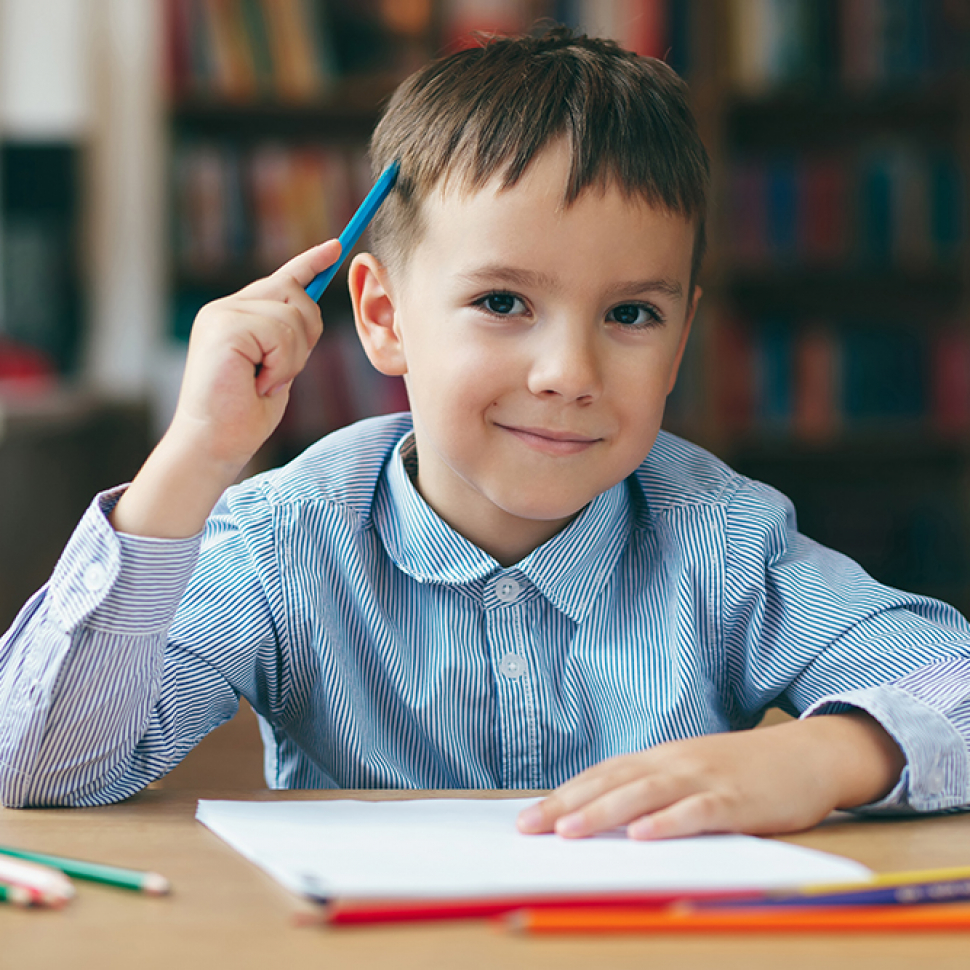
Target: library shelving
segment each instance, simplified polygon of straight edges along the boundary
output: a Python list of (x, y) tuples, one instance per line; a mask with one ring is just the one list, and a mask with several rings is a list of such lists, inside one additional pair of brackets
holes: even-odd
[(966, 171), (970, 144), (970, 22), (961, 6), (937, 0), (927, 2), (836, 0), (811, 5), (797, 0), (756, 0), (725, 4), (730, 46), (719, 102), (718, 204), (707, 327), (706, 400), (701, 424), (713, 445), (738, 470), (775, 485), (794, 500), (804, 532), (853, 556), (884, 582), (943, 597), (965, 610), (970, 604), (970, 307)]
[[(315, 0), (166, 0), (166, 78), (171, 214), (169, 276), (171, 334), (185, 340), (200, 306), (267, 274), (300, 251), (338, 233), (370, 185), (365, 148), (381, 104), (404, 74), (430, 55), (434, 21), (430, 3), (353, 4)], [(345, 289), (338, 280), (321, 301), (328, 330), (295, 384), (285, 420), (260, 459), (265, 464), (283, 460), (319, 436), (356, 418), (405, 405), (402, 387), (371, 372), (352, 338)]]

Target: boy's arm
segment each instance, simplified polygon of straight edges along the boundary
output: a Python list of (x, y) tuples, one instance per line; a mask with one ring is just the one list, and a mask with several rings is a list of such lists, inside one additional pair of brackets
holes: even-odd
[[(236, 713), (240, 693), (265, 717), (277, 715), (284, 700), (284, 668), (280, 661), (279, 618), (269, 602), (278, 600), (279, 574), (253, 557), (253, 542), (272, 549), (273, 509), (256, 486), (237, 489), (232, 505), (219, 503), (203, 540), (158, 540), (117, 534), (105, 518), (118, 493), (101, 495), (85, 514), (46, 587), (32, 599), (0, 645), (0, 802), (12, 807), (103, 804), (129, 796), (169, 771), (210, 731)], [(240, 514), (246, 521), (245, 532), (237, 528)]]
[(118, 531), (145, 536), (180, 538), (199, 533), (220, 495), (235, 479), (280, 422), (288, 399), (288, 390), (323, 330), (318, 306), (305, 294), (305, 286), (339, 257), (340, 244), (333, 239), (293, 259), (269, 277), (257, 281), (231, 296), (204, 306), (194, 322), (179, 398), (171, 425), (112, 513), (112, 522)]
[(97, 804), (130, 795), (150, 779), (126, 787), (129, 762), (159, 700), (165, 635), (196, 562), (199, 538), (169, 543), (117, 535), (106, 519), (118, 496), (117, 492), (100, 495), (86, 512), (62, 554), (48, 583), (28, 602), (0, 642), (0, 803), (10, 807), (68, 804)]
[[(176, 415), (164, 438), (122, 497), (105, 495), (87, 512), (47, 585), (26, 606), (0, 643), (0, 799), (5, 805), (96, 804), (124, 797), (172, 767), (191, 745), (235, 712), (238, 693), (213, 666), (190, 651), (173, 650), (167, 633), (199, 554), (199, 533), (216, 500), (280, 420), (291, 379), (299, 372), (320, 331), (319, 312), (302, 287), (338, 256), (340, 245), (333, 241), (299, 256), (272, 276), (204, 309), (196, 320)], [(241, 569), (229, 568), (222, 581), (231, 590), (234, 609), (225, 611), (225, 627), (246, 616), (245, 638), (227, 629), (224, 639), (240, 661), (246, 649), (259, 650), (272, 642), (271, 622), (260, 635), (261, 591), (254, 588), (248, 603)]]

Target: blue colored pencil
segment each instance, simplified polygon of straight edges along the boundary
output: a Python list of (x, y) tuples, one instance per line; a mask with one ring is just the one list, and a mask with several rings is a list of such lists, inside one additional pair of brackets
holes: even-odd
[(314, 301), (318, 300), (333, 278), (346, 256), (352, 249), (393, 187), (399, 171), (399, 161), (393, 161), (381, 174), (339, 237), (341, 248), (341, 254), (337, 261), (314, 278), (306, 288), (306, 292)]
[(750, 908), (766, 909), (789, 908), (843, 907), (953, 902), (970, 900), (970, 878), (949, 879), (894, 885), (880, 885), (820, 893), (808, 891), (779, 895), (769, 893), (759, 898), (732, 900), (690, 902), (688, 906), (693, 909)]

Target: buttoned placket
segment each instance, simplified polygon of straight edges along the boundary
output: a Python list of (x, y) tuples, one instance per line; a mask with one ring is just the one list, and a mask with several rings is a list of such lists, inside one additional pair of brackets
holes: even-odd
[(486, 583), (485, 598), (486, 633), (496, 686), (497, 714), (501, 747), (502, 786), (506, 788), (539, 788), (539, 746), (535, 696), (530, 665), (530, 630), (535, 622), (530, 623), (530, 614), (536, 610), (534, 591), (525, 578), (510, 571), (499, 574)]

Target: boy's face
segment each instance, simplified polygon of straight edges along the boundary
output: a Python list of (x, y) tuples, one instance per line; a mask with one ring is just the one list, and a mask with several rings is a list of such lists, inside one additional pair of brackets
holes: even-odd
[[(559, 205), (569, 161), (558, 147), (540, 155), (515, 187), (504, 190), (493, 184), (474, 194), (436, 193), (423, 205), (425, 232), (400, 273), (378, 285), (379, 272), (352, 271), (355, 302), (362, 339), (373, 362), (384, 372), (404, 373), (413, 411), (419, 470), (417, 487), (427, 502), (450, 525), (506, 565), (514, 563), (566, 525), (591, 499), (629, 476), (645, 458), (659, 430), (666, 398), (673, 386), (694, 310), (688, 291), (695, 229), (685, 220), (627, 198), (615, 189), (588, 191), (564, 211)], [(368, 302), (367, 287), (382, 296)], [(381, 327), (375, 345), (372, 326)]]

